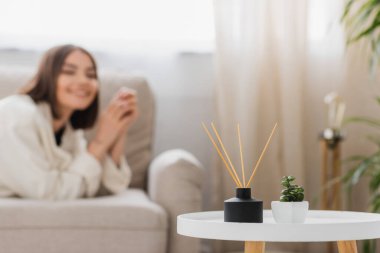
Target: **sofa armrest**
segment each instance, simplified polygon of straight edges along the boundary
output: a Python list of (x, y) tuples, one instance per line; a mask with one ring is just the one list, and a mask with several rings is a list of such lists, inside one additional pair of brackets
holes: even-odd
[(198, 253), (200, 250), (200, 240), (195, 238), (185, 237), (177, 234), (176, 221), (178, 215), (185, 213), (201, 211), (202, 203), (202, 192), (203, 168), (199, 161), (194, 156), (188, 152), (180, 149), (175, 149), (163, 153), (154, 159), (149, 168), (148, 183), (148, 193), (151, 199), (163, 207), (167, 211), (169, 219), (169, 232), (168, 253)]

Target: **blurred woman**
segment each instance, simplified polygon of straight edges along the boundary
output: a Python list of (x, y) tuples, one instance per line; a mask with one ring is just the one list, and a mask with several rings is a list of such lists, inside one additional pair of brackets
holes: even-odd
[[(0, 197), (17, 196), (27, 198), (61, 200), (95, 196), (100, 188), (106, 189), (108, 193), (119, 193), (127, 188), (131, 179), (131, 172), (123, 154), (126, 135), (131, 125), (136, 119), (138, 114), (136, 96), (133, 91), (126, 89), (119, 90), (105, 110), (101, 112), (98, 119), (99, 101), (99, 86), (96, 63), (91, 54), (83, 48), (71, 45), (63, 45), (51, 49), (46, 52), (40, 64), (39, 69), (31, 83), (24, 87), (23, 92), (0, 100)], [(83, 135), (83, 130), (94, 126), (97, 120), (96, 136), (87, 144)]]

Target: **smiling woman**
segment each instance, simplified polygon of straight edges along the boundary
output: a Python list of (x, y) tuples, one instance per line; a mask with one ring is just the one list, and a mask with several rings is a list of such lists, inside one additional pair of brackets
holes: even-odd
[(71, 116), (71, 123), (74, 128), (88, 128), (93, 126), (98, 110), (98, 84), (96, 67), (96, 63), (92, 56), (84, 49), (71, 46), (60, 47), (54, 48), (47, 52), (44, 59), (41, 63), (38, 73), (29, 85), (25, 88), (25, 92), (36, 102), (47, 101), (51, 106), (52, 114), (54, 118), (53, 127), (56, 132)]
[(82, 129), (93, 127), (97, 119), (98, 105), (98, 81), (95, 61), (89, 52), (82, 48), (71, 45), (65, 45), (50, 49), (42, 59), (38, 72), (30, 83), (24, 89), (21, 94), (10, 96), (0, 101), (0, 197), (17, 196), (29, 198), (48, 199), (69, 199), (95, 196), (100, 189), (105, 189), (109, 193), (117, 193), (123, 191), (129, 184), (131, 177), (130, 169), (125, 160), (123, 153), (127, 131), (137, 117), (137, 104), (135, 91), (122, 89), (116, 94), (105, 110), (101, 113), (95, 137), (87, 146), (84, 139)]
[[(97, 93), (98, 86), (95, 71), (93, 60), (86, 54), (81, 51), (76, 50), (69, 55), (65, 61), (57, 81), (57, 99), (59, 103), (59, 107), (62, 109), (61, 113), (70, 113), (74, 110), (83, 110), (90, 106), (91, 102), (93, 102)], [(78, 81), (78, 85), (74, 84)]]

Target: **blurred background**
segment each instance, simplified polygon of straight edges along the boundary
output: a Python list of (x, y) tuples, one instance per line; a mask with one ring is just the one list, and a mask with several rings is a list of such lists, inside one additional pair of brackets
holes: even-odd
[[(329, 108), (325, 101), (325, 95), (335, 92), (345, 104), (344, 118), (355, 116), (379, 118), (379, 107), (375, 99), (379, 92), (376, 73), (371, 75), (368, 45), (360, 42), (347, 48), (345, 28), (341, 21), (346, 1), (310, 0), (267, 1), (231, 0), (110, 0), (106, 1), (96, 0), (0, 0), (0, 69), (25, 69), (32, 73), (36, 69), (42, 53), (52, 46), (68, 43), (80, 45), (94, 53), (100, 72), (118, 72), (143, 75), (148, 81), (155, 94), (157, 108), (154, 152), (157, 154), (172, 148), (182, 148), (190, 151), (201, 161), (207, 172), (204, 182), (204, 210), (220, 210), (224, 200), (234, 195), (233, 183), (216, 154), (201, 126), (201, 122), (210, 123), (215, 122), (234, 161), (238, 162), (239, 156), (236, 133), (236, 124), (240, 122), (245, 153), (246, 169), (250, 170), (257, 159), (274, 124), (279, 121), (279, 128), (264, 159), (254, 182), (254, 195), (264, 200), (265, 208), (270, 208), (270, 201), (278, 199), (281, 191), (280, 178), (285, 175), (294, 175), (304, 187), (312, 209), (321, 209), (321, 169), (323, 161), (320, 134), (324, 129), (329, 128), (328, 113)], [(377, 134), (379, 121), (375, 121), (375, 128), (367, 124), (345, 124), (338, 129), (346, 136), (341, 146), (341, 160), (345, 160), (353, 155), (372, 155), (379, 147), (365, 139), (368, 134)], [(350, 198), (342, 185), (342, 210), (366, 211), (370, 210), (369, 178), (358, 181)], [(321, 245), (309, 244), (278, 245), (273, 243), (267, 250), (288, 250), (292, 252), (321, 252)], [(212, 248), (225, 252), (241, 250), (241, 244), (227, 243), (212, 246), (205, 243), (204, 252), (210, 252)], [(356, 166), (342, 161), (342, 176)]]

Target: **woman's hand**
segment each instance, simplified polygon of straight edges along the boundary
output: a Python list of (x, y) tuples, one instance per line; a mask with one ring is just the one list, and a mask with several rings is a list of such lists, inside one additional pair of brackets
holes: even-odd
[(136, 91), (123, 87), (118, 91), (116, 95), (116, 99), (120, 101), (125, 107), (127, 112), (123, 114), (122, 119), (122, 126), (119, 133), (121, 135), (125, 135), (129, 128), (136, 120), (138, 116), (137, 99), (136, 95)]
[(116, 99), (117, 99), (123, 103), (127, 109), (127, 111), (122, 117), (122, 125), (120, 131), (119, 129), (119, 134), (115, 142), (111, 147), (110, 152), (112, 158), (117, 165), (119, 165), (121, 156), (124, 155), (126, 139), (126, 134), (129, 128), (132, 124), (137, 118), (138, 116), (137, 104), (136, 91), (125, 88), (121, 88), (116, 95)]
[(111, 153), (114, 160), (119, 160), (120, 155), (123, 153), (126, 133), (130, 126), (137, 118), (137, 100), (135, 91), (125, 88), (121, 88), (110, 102), (106, 109), (101, 113), (98, 124), (98, 128), (94, 139), (90, 142), (88, 150), (99, 160), (102, 160), (107, 151)]

